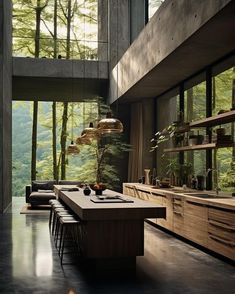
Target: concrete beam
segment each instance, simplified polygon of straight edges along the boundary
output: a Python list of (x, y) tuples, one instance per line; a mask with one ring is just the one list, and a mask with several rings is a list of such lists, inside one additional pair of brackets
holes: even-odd
[(65, 101), (70, 102), (74, 101), (75, 102), (87, 100), (91, 100), (99, 96), (106, 97), (107, 80), (103, 79), (81, 79), (61, 78), (45, 77), (47, 78), (39, 77), (13, 77), (13, 89), (12, 98), (13, 100), (32, 101), (54, 101), (63, 102)]
[(51, 59), (41, 58), (31, 58), (13, 57), (13, 77), (38, 77), (47, 78), (45, 77), (54, 78), (77, 78), (104, 79), (108, 79), (108, 62), (100, 61), (76, 60)]
[(122, 102), (129, 101), (135, 101), (144, 97), (156, 97), (197, 72), (231, 52), (235, 49), (235, 24), (234, 20), (235, 10), (235, 1), (229, 0), (209, 0), (205, 1), (183, 0), (166, 0), (141, 32), (139, 36), (132, 44), (112, 71), (110, 79), (110, 104), (120, 97)]
[(106, 96), (106, 91), (108, 80), (108, 63), (99, 61), (68, 60), (23, 58), (13, 57), (13, 100), (19, 100), (30, 101), (34, 100), (41, 101), (82, 101), (88, 99), (92, 99), (98, 96)]

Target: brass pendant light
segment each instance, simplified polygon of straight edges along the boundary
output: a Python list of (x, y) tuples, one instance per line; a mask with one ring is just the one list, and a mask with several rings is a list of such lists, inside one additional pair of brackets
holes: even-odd
[(92, 121), (89, 125), (90, 126), (86, 128), (82, 131), (81, 136), (81, 137), (86, 136), (86, 138), (91, 139), (97, 139), (99, 138), (99, 134), (97, 128), (94, 128)]
[(76, 144), (79, 145), (83, 145), (83, 144), (87, 145), (91, 145), (92, 142), (91, 141), (86, 135), (82, 135), (84, 136), (79, 136), (76, 140)]
[(72, 135), (71, 133), (72, 137), (71, 143), (67, 148), (66, 154), (67, 153), (69, 155), (75, 155), (80, 153), (80, 151), (78, 147), (74, 144), (73, 137), (73, 102), (72, 104), (72, 111), (71, 109), (72, 122), (71, 131)]
[(122, 133), (123, 131), (123, 125), (120, 120), (117, 119), (112, 117), (111, 112), (108, 112), (106, 116), (106, 118), (102, 119), (98, 122), (97, 128), (99, 132), (99, 133), (103, 134), (114, 133)]
[(72, 155), (79, 154), (80, 152), (79, 148), (75, 145), (73, 141), (71, 141), (71, 143), (67, 148), (67, 153), (68, 155)]

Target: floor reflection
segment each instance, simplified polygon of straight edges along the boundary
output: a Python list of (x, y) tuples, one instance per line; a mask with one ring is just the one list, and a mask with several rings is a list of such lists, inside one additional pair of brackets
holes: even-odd
[[(35, 222), (34, 220), (35, 216), (30, 215), (26, 215), (22, 217), (13, 218), (12, 225), (12, 242), (13, 246), (12, 259), (13, 276), (18, 278), (24, 276), (31, 276), (32, 274), (38, 277), (48, 276), (52, 276), (52, 253), (50, 236), (48, 230), (48, 226), (44, 225), (49, 221), (47, 217), (42, 218), (40, 222)], [(23, 227), (25, 229), (19, 229)]]
[(92, 268), (85, 275), (81, 264), (69, 264), (61, 267), (59, 256), (50, 237), (48, 225), (48, 215), (21, 215), (20, 210), (24, 203), (24, 199), (17, 199), (18, 204), (14, 203), (13, 210), (4, 215), (0, 215), (0, 294), (10, 293), (58, 294), (157, 294), (193, 294), (197, 293), (204, 294), (230, 294), (234, 291), (235, 285), (234, 267), (195, 248), (147, 224), (145, 226), (145, 256), (137, 258), (137, 268), (133, 275), (116, 275), (107, 277), (104, 272), (96, 279), (92, 274)]

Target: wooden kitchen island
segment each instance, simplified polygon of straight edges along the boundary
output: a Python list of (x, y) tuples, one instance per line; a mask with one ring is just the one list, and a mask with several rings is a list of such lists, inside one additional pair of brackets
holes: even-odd
[(127, 262), (128, 261), (135, 262), (136, 256), (144, 255), (144, 218), (164, 218), (166, 215), (166, 208), (163, 206), (130, 197), (107, 189), (103, 194), (105, 196), (113, 196), (118, 195), (122, 197), (123, 199), (133, 201), (130, 203), (126, 202), (118, 203), (95, 203), (90, 200), (98, 198), (92, 192), (90, 196), (84, 196), (82, 188), (76, 192), (69, 192), (58, 190), (58, 197), (82, 220), (81, 241), (82, 256), (89, 259), (95, 259), (103, 262), (104, 260), (121, 261)]

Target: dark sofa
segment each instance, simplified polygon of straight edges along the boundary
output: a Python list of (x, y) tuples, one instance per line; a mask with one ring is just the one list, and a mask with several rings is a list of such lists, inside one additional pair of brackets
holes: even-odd
[(56, 199), (56, 196), (53, 190), (54, 186), (56, 183), (56, 181), (54, 180), (43, 180), (39, 181), (32, 181), (32, 184), (26, 186), (26, 203), (30, 203), (32, 207), (33, 206), (41, 205), (45, 205), (49, 204), (49, 200), (52, 199)]

